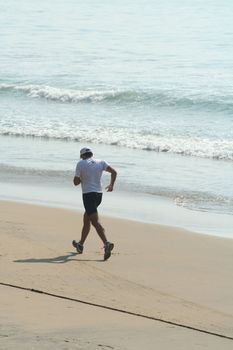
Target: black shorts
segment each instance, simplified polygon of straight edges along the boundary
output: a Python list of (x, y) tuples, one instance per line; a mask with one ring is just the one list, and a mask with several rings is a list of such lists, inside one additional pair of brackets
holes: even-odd
[(83, 196), (83, 202), (85, 210), (88, 215), (90, 215), (94, 213), (97, 213), (97, 208), (100, 204), (102, 200), (102, 193), (94, 192), (90, 192), (88, 193), (84, 193)]

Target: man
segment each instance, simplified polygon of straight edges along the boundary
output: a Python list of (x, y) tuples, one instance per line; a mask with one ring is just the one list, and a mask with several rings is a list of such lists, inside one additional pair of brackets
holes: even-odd
[(104, 161), (102, 160), (98, 160), (93, 158), (93, 154), (90, 148), (82, 148), (80, 151), (80, 156), (81, 160), (77, 163), (75, 175), (73, 181), (75, 187), (81, 183), (83, 198), (83, 202), (85, 210), (83, 218), (83, 226), (81, 234), (81, 238), (79, 242), (74, 240), (72, 243), (80, 255), (83, 251), (83, 246), (86, 239), (90, 231), (91, 225), (93, 225), (104, 244), (104, 260), (106, 260), (111, 256), (111, 252), (115, 245), (107, 240), (103, 226), (100, 224), (97, 209), (100, 204), (102, 200), (102, 193), (101, 178), (103, 171), (107, 171), (111, 174), (111, 178), (110, 183), (106, 188), (108, 192), (112, 192), (114, 187), (115, 179), (116, 181), (117, 172)]

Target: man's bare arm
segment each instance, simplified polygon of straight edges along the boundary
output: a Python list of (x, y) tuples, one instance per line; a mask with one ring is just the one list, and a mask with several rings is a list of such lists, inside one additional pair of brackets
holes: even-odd
[(80, 177), (75, 176), (73, 180), (74, 185), (76, 186), (80, 184), (81, 182), (81, 181)]
[(106, 171), (110, 173), (111, 174), (111, 178), (110, 183), (107, 187), (106, 186), (107, 192), (112, 192), (114, 187), (115, 179), (116, 181), (117, 174), (116, 170), (109, 166), (106, 169)]

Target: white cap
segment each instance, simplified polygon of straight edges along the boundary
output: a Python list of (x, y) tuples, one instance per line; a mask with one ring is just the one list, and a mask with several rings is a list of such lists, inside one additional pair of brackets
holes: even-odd
[(81, 149), (80, 152), (80, 156), (81, 156), (87, 153), (93, 153), (91, 149), (86, 147), (85, 147)]

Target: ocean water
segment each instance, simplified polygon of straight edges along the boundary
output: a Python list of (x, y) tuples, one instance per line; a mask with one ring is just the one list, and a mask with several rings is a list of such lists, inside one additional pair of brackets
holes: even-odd
[(79, 1), (53, 1), (9, 0), (1, 3), (0, 22), (1, 49), (0, 62), (0, 181), (3, 187), (19, 184), (26, 189), (33, 185), (58, 188), (68, 191), (80, 148), (84, 146), (92, 147), (96, 157), (105, 159), (118, 170), (119, 175), (116, 190), (121, 193), (149, 195), (155, 202), (159, 198), (170, 201), (176, 206), (193, 211), (232, 215), (233, 211), (233, 28), (232, 16), (233, 4), (230, 0), (173, 0), (165, 2), (154, 0), (118, 0), (114, 2), (93, 0)]

